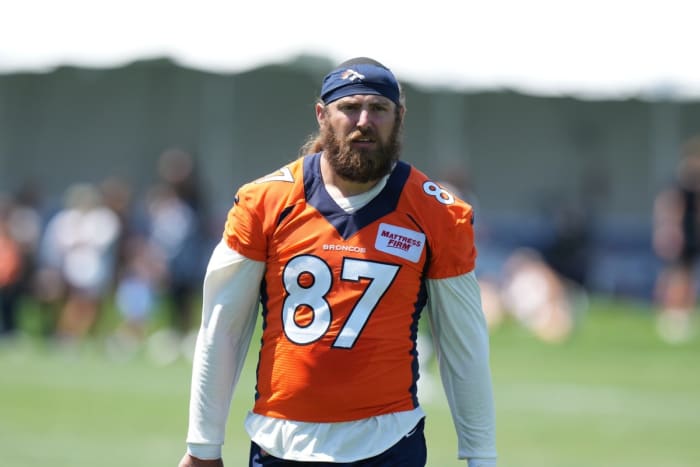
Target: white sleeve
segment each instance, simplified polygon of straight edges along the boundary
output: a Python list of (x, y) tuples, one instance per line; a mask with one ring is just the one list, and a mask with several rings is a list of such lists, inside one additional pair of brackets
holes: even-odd
[(243, 366), (255, 325), (259, 303), (260, 284), (265, 268), (265, 263), (251, 260), (239, 254), (222, 241), (213, 251), (204, 280), (203, 295), (202, 323), (198, 334), (193, 363), (187, 440), (189, 453), (201, 459), (212, 459), (221, 457), (221, 446), (224, 441), (226, 424), (233, 392)]
[(475, 274), (471, 272), (457, 277), (428, 280), (428, 300), (427, 309), (443, 384), (457, 434), (458, 444), (458, 455), (460, 459), (469, 459), (469, 465), (495, 466), (496, 460), (495, 431), (495, 418), (489, 355), (489, 335), (481, 304), (480, 289)]

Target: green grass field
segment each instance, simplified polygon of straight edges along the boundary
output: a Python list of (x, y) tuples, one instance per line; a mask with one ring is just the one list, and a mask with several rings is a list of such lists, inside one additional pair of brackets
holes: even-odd
[[(584, 317), (576, 334), (567, 343), (555, 345), (541, 343), (513, 323), (507, 323), (492, 334), (492, 363), (497, 411), (499, 467), (689, 467), (700, 465), (700, 337), (684, 345), (668, 345), (657, 339), (650, 310), (638, 305), (594, 300), (591, 311)], [(0, 465), (16, 467), (175, 466), (184, 451), (189, 385), (189, 363), (185, 360), (159, 367), (141, 356), (121, 363), (107, 358), (100, 338), (86, 343), (79, 348), (67, 349), (29, 339), (0, 344)], [(428, 417), (426, 432), (429, 446), (429, 467), (465, 466), (465, 462), (456, 460), (455, 436), (442, 392), (438, 389), (437, 396), (424, 404)], [(224, 454), (227, 467), (246, 466), (248, 442), (240, 422), (251, 400), (253, 364), (250, 358), (233, 403)]]

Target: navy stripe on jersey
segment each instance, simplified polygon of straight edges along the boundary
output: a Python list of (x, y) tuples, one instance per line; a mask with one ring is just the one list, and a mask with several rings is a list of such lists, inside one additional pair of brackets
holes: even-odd
[(326, 190), (322, 178), (320, 168), (321, 153), (305, 156), (303, 169), (305, 196), (308, 203), (315, 208), (325, 217), (328, 222), (334, 226), (343, 239), (348, 239), (363, 228), (395, 210), (398, 204), (402, 189), (408, 179), (411, 169), (409, 165), (403, 162), (399, 161), (387, 181), (386, 185), (380, 193), (365, 206), (353, 213), (347, 213), (333, 200)]
[(257, 361), (256, 370), (256, 376), (255, 380), (256, 382), (254, 392), (254, 400), (257, 401), (260, 397), (259, 387), (260, 375), (260, 367), (262, 360), (262, 352), (264, 341), (264, 331), (267, 327), (267, 319), (269, 310), (268, 305), (268, 298), (269, 300), (267, 282), (264, 277), (261, 282), (260, 291), (261, 316), (262, 320), (262, 329), (263, 333), (260, 338), (260, 344)]

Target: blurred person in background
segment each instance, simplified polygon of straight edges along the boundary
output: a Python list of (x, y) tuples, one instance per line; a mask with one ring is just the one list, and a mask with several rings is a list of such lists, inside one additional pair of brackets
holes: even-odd
[(145, 211), (146, 232), (150, 256), (164, 260), (164, 267), (158, 268), (162, 273), (158, 281), (169, 312), (167, 327), (159, 330), (149, 337), (149, 355), (159, 363), (170, 363), (182, 354), (191, 360), (196, 334), (196, 317), (198, 313), (198, 301), (205, 270), (207, 253), (212, 247), (207, 229), (207, 216), (193, 156), (187, 151), (177, 148), (168, 148), (159, 155), (157, 166), (158, 179), (147, 195)]
[(13, 336), (17, 330), (17, 288), (22, 272), (22, 253), (19, 243), (11, 234), (8, 218), (8, 212), (11, 208), (8, 200), (0, 198), (0, 337), (4, 338)]
[(655, 252), (665, 264), (657, 278), (655, 298), (659, 308), (657, 316), (657, 329), (661, 337), (669, 342), (678, 343), (687, 341), (692, 335), (692, 315), (697, 302), (696, 268), (700, 249), (700, 136), (694, 136), (685, 142), (681, 150), (681, 158), (678, 164), (675, 183), (670, 187), (660, 192), (655, 199), (653, 209), (653, 247)]
[(592, 210), (585, 207), (580, 203), (559, 201), (546, 215), (552, 221), (551, 232), (551, 238), (542, 248), (542, 258), (563, 280), (572, 281), (580, 287), (586, 287), (588, 280), (591, 254), (591, 234), (590, 230), (593, 223), (590, 213)]
[[(113, 279), (117, 279), (120, 273), (128, 259), (127, 248), (127, 244), (132, 236), (136, 235), (136, 223), (134, 207), (134, 197), (132, 188), (128, 181), (113, 175), (104, 179), (98, 186), (104, 206), (114, 213), (119, 223), (119, 228), (114, 248), (115, 262), (114, 266), (115, 272)], [(112, 284), (113, 288), (117, 284)]]
[(117, 215), (103, 203), (102, 194), (96, 186), (88, 183), (76, 183), (68, 188), (64, 196), (64, 206), (48, 222), (42, 240), (40, 253), (39, 296), (49, 306), (59, 308), (55, 334), (61, 341), (70, 343), (79, 341), (91, 331), (97, 320), (104, 297), (110, 292), (114, 279), (117, 240), (119, 236), (120, 224)]
[(115, 306), (121, 320), (106, 341), (108, 354), (114, 359), (125, 360), (135, 355), (146, 341), (155, 311), (165, 275), (165, 262), (160, 250), (149, 242), (143, 227), (139, 222), (131, 187), (128, 182), (115, 176), (110, 176), (99, 185), (106, 206), (115, 213), (120, 225), (119, 232), (115, 245), (115, 265), (113, 290)]
[[(124, 257), (115, 289), (115, 304), (121, 320), (114, 332), (107, 342), (107, 347), (110, 355), (116, 359), (122, 360), (127, 359), (135, 355), (146, 341), (153, 321), (154, 313), (157, 305), (162, 279), (165, 275), (165, 262), (158, 249), (152, 247), (146, 238), (135, 233), (126, 240), (123, 253)], [(172, 356), (168, 355), (167, 362), (173, 361)]]
[(42, 227), (42, 221), (39, 209), (39, 195), (35, 185), (29, 181), (25, 181), (14, 195), (0, 196), (0, 249), (0, 308), (1, 315), (0, 328), (0, 335), (13, 336), (18, 332), (19, 311), (21, 307), (23, 298), (32, 294), (32, 283), (35, 271), (37, 249)]
[[(530, 247), (518, 247), (508, 253), (504, 262), (491, 260), (491, 268), (482, 269), (479, 278), (482, 306), (489, 329), (494, 330), (510, 317), (540, 340), (549, 343), (565, 342), (573, 333), (578, 315), (588, 307), (588, 298), (584, 286), (588, 269), (589, 237), (586, 219), (581, 209), (573, 203), (565, 204), (560, 203), (547, 206), (547, 220), (552, 222), (550, 234), (539, 251)], [(479, 206), (478, 198), (468, 172), (463, 165), (453, 162), (443, 172), (439, 185), (467, 202), (476, 210)], [(475, 230), (475, 238), (480, 241), (481, 266), (484, 267), (484, 252), (488, 257), (488, 225), (482, 218)]]
[(499, 306), (540, 339), (546, 342), (554, 343), (566, 340), (572, 332), (575, 324), (575, 303), (570, 289), (567, 285), (567, 280), (548, 264), (538, 251), (528, 248), (519, 248), (512, 253), (504, 267), (504, 278), (501, 286)]
[(430, 322), (443, 383), (457, 432), (458, 454), (471, 467), (496, 466), (494, 409), (489, 361), (489, 339), (474, 271), (476, 258), (471, 207), (399, 158), (405, 105), (399, 84), (390, 69), (369, 58), (355, 58), (340, 65), (326, 76), (315, 108), (319, 131), (302, 147), (300, 157), (274, 173), (243, 186), (236, 195), (225, 226), (223, 237), (211, 256), (204, 284), (203, 313), (193, 368), (187, 452), (179, 467), (222, 466), (221, 451), (231, 399), (252, 337), (260, 304), (263, 322), (254, 407), (244, 422), (251, 439), (249, 465), (309, 466), (322, 465), (365, 466), (425, 466), (424, 414), (416, 392), (419, 375), (416, 335), (423, 307)]
[(588, 281), (591, 253), (591, 227), (593, 223), (593, 208), (575, 200), (566, 201), (563, 197), (554, 196), (542, 206), (548, 229), (537, 248), (522, 246), (512, 251), (504, 265), (499, 302), (505, 313), (510, 315), (542, 341), (553, 343), (563, 342), (571, 336), (578, 320), (588, 308), (588, 294), (585, 287)]

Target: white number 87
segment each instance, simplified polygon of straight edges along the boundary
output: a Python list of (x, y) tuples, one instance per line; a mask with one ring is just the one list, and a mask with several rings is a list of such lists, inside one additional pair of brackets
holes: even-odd
[[(332, 318), (332, 311), (326, 297), (332, 286), (332, 272), (328, 264), (317, 256), (301, 255), (290, 260), (285, 267), (283, 274), (283, 283), (288, 295), (284, 300), (282, 312), (282, 323), (285, 334), (290, 341), (300, 345), (309, 344), (319, 339), (328, 331)], [(354, 306), (332, 346), (338, 348), (352, 348), (379, 302), (391, 285), (400, 267), (395, 265), (348, 258), (344, 258), (341, 272), (341, 280), (356, 282), (362, 279), (369, 279), (370, 281), (365, 291)], [(296, 312), (302, 305), (311, 309), (312, 316), (309, 324), (301, 325), (296, 321)], [(312, 279), (309, 285), (300, 285), (300, 278), (306, 274), (310, 275)]]

